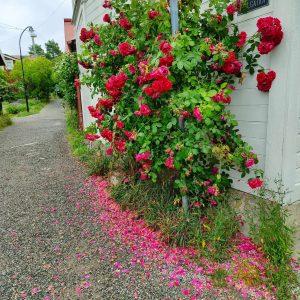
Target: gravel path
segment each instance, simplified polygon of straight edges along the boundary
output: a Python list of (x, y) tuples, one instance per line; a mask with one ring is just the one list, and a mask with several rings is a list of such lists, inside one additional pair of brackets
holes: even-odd
[[(161, 270), (155, 264), (143, 266), (141, 259), (136, 262), (142, 265), (131, 270), (128, 250), (133, 245), (121, 246), (115, 237), (110, 236), (109, 228), (101, 229), (105, 224), (103, 220), (96, 223), (98, 211), (95, 207), (98, 200), (92, 185), (87, 183), (82, 166), (70, 156), (65, 133), (65, 124), (63, 112), (58, 101), (49, 103), (39, 114), (13, 120), (15, 124), (0, 132), (0, 233), (1, 237), (0, 248), (0, 300), (21, 299), (108, 299), (124, 300), (129, 299), (193, 299), (183, 285), (176, 289), (169, 287), (168, 277), (174, 266), (168, 266), (170, 270), (164, 268), (165, 276), (160, 275)], [(223, 299), (210, 292), (205, 292), (196, 299)], [(122, 269), (121, 265), (128, 265), (128, 269)], [(224, 299), (238, 299), (227, 296)], [(93, 209), (88, 208), (92, 205)]]

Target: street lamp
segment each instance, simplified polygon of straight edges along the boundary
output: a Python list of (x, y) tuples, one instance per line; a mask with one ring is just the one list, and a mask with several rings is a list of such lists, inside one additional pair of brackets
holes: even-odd
[(20, 55), (22, 70), (22, 74), (24, 90), (26, 103), (26, 108), (27, 112), (29, 112), (29, 108), (28, 97), (27, 89), (25, 81), (24, 69), (22, 53), (21, 46), (21, 39), (24, 32), (28, 29), (30, 33), (30, 35), (32, 39), (33, 45), (33, 50), (34, 48), (34, 38), (38, 37), (37, 36), (32, 26), (27, 26), (22, 32), (19, 39), (19, 45)]

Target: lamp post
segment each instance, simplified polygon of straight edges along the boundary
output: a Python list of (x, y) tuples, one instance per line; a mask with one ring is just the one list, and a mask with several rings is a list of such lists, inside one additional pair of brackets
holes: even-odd
[(35, 34), (34, 30), (32, 26), (27, 26), (22, 32), (19, 39), (19, 45), (20, 55), (22, 71), (23, 84), (24, 90), (25, 95), (26, 107), (27, 112), (29, 112), (29, 107), (28, 96), (27, 89), (25, 81), (25, 77), (24, 70), (23, 60), (21, 46), (21, 39), (24, 32), (28, 29), (30, 33), (30, 35), (32, 39), (33, 45), (33, 50), (34, 48), (34, 38), (37, 37), (36, 32)]

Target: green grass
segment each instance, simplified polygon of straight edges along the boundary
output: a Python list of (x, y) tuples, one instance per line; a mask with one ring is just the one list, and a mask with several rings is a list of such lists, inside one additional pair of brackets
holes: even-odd
[(10, 116), (5, 114), (6, 115), (1, 115), (0, 118), (0, 130), (1, 130), (6, 127), (12, 124), (12, 120), (11, 120)]
[(87, 169), (87, 174), (90, 175), (102, 176), (107, 174), (109, 171), (110, 160), (107, 155), (103, 155), (103, 151), (100, 146), (98, 147), (89, 148), (85, 140), (85, 136), (84, 132), (78, 129), (78, 125), (77, 112), (71, 109), (66, 109), (66, 119), (68, 134), (68, 138), (70, 146), (71, 146), (72, 154), (80, 159), (80, 161), (84, 163)]
[(9, 115), (12, 117), (23, 117), (38, 113), (48, 104), (48, 101), (44, 101), (32, 99), (29, 99), (29, 112), (26, 111), (26, 105), (25, 100), (22, 100), (19, 104), (15, 105), (11, 104), (12, 103), (4, 102), (3, 105), (4, 113)]

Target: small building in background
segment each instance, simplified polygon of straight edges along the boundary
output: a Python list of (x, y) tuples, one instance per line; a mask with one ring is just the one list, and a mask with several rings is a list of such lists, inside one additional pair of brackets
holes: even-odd
[(5, 70), (8, 71), (12, 70), (14, 66), (14, 65), (19, 58), (14, 56), (2, 53), (1, 49), (0, 52), (0, 68)]
[(75, 31), (73, 23), (71, 18), (65, 18), (64, 21), (64, 25), (65, 43), (65, 50), (67, 53), (76, 52), (76, 46)]

